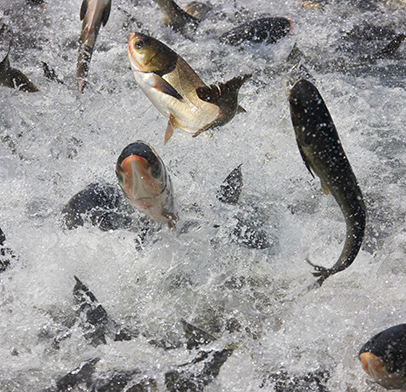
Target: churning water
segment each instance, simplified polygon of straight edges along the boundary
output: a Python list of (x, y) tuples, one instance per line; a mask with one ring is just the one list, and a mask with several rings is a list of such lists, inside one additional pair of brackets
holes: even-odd
[[(79, 20), (80, 0), (52, 1), (38, 5), (1, 0), (0, 17), (1, 57), (6, 55), (11, 37), (10, 65), (26, 73), (41, 91), (31, 94), (0, 86), (0, 225), (15, 256), (9, 268), (0, 275), (0, 391), (39, 391), (56, 386), (57, 380), (91, 358), (99, 358), (94, 371), (101, 375), (137, 370), (139, 379), (153, 379), (158, 390), (165, 391), (165, 375), (190, 362), (193, 374), (203, 370), (192, 363), (201, 350), (215, 352), (232, 346), (232, 354), (206, 387), (206, 391), (381, 391), (362, 370), (356, 354), (362, 345), (380, 330), (406, 321), (405, 287), (406, 283), (405, 179), (406, 59), (404, 44), (392, 55), (370, 63), (360, 62), (359, 57), (384, 47), (389, 41), (371, 41), (365, 36), (343, 39), (353, 28), (368, 23), (400, 33), (406, 30), (406, 7), (404, 1), (333, 1), (307, 5), (298, 0), (212, 0), (212, 14), (187, 38), (162, 25), (162, 13), (152, 0), (113, 0), (110, 20), (100, 31), (93, 54), (86, 91), (79, 96), (76, 86), (77, 41), (82, 27)], [(297, 149), (287, 101), (293, 63), (286, 61), (295, 44), (302, 51), (301, 68), (319, 89), (332, 116), (366, 202), (368, 217), (364, 246), (351, 267), (327, 279), (321, 288), (305, 292), (315, 279), (306, 258), (327, 268), (336, 262), (345, 240), (345, 222), (335, 199), (322, 193), (319, 181), (310, 176)], [(247, 110), (221, 128), (196, 138), (178, 129), (165, 147), (162, 143), (167, 122), (136, 85), (127, 58), (127, 42), (132, 31), (141, 31), (161, 40), (182, 56), (208, 85), (250, 72), (254, 75), (240, 89), (240, 104)], [(116, 184), (114, 165), (124, 146), (139, 139), (152, 145), (164, 161), (172, 179), (179, 218), (177, 231), (164, 228), (150, 232), (141, 248), (138, 244), (140, 213), (131, 213), (134, 228), (103, 231), (89, 223), (73, 230), (63, 229), (61, 211), (71, 197), (93, 182)], [(105, 344), (92, 344), (78, 318), (73, 294), (74, 275), (89, 288), (114, 322), (137, 332), (130, 341), (116, 341), (107, 335)], [(259, 44), (235, 47), (219, 44), (217, 37), (243, 21), (264, 15), (285, 16), (292, 20), (293, 32), (273, 45)], [(244, 184), (238, 205), (227, 205), (218, 200), (215, 194), (228, 174), (241, 163)], [(186, 349), (182, 319), (217, 338), (198, 348)], [(47, 62), (63, 83), (45, 78), (41, 62)], [(256, 248), (249, 240), (250, 235), (260, 235), (265, 245)], [(341, 57), (346, 65), (334, 66)]]

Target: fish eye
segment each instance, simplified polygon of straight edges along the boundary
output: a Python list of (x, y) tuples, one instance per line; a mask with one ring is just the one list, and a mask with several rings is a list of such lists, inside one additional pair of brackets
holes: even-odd
[(144, 44), (144, 42), (140, 40), (139, 42), (138, 40), (138, 42), (134, 44), (134, 48), (138, 50), (141, 50), (143, 48)]

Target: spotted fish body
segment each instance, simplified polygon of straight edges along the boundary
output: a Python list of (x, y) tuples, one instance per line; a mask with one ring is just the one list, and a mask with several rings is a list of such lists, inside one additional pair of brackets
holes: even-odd
[(177, 219), (174, 209), (173, 191), (172, 187), (171, 180), (161, 159), (152, 147), (142, 141), (138, 141), (129, 145), (123, 150), (118, 159), (116, 166), (116, 174), (120, 185), (127, 199), (132, 206), (145, 214), (150, 218), (162, 223), (167, 224), (171, 228), (175, 227), (174, 221)]
[(136, 81), (147, 96), (160, 112), (169, 119), (164, 139), (165, 144), (172, 135), (175, 128), (179, 128), (189, 133), (193, 133), (195, 136), (214, 126), (222, 125), (232, 119), (237, 111), (245, 111), (238, 104), (237, 99), (238, 91), (242, 84), (250, 75), (239, 78), (235, 78), (219, 87), (215, 86), (206, 86), (200, 78), (186, 62), (183, 58), (178, 55), (171, 49), (158, 40), (140, 33), (132, 33), (129, 41), (128, 52), (129, 61)]
[(291, 89), (289, 99), (292, 122), (295, 130), (297, 145), (307, 168), (311, 174), (315, 173), (321, 180), (323, 190), (332, 194), (339, 205), (345, 218), (347, 233), (344, 247), (340, 256), (332, 268), (326, 268), (318, 266), (314, 266), (316, 270), (315, 276), (320, 276), (316, 284), (321, 285), (327, 277), (343, 270), (350, 266), (356, 257), (362, 244), (366, 222), (366, 211), (361, 191), (343, 148), (332, 119), (320, 94), (314, 85), (307, 80), (301, 79)]
[(83, 21), (82, 26), (82, 32), (79, 39), (79, 51), (77, 65), (77, 79), (78, 91), (82, 93), (86, 83), (86, 78), (89, 70), (91, 58), (98, 33), (102, 24), (105, 26), (109, 18), (111, 7), (111, 0), (83, 0), (80, 12), (80, 20)]
[(358, 356), (364, 370), (368, 374), (379, 384), (388, 389), (406, 389), (406, 324), (401, 324), (389, 328), (372, 337), (360, 350)]

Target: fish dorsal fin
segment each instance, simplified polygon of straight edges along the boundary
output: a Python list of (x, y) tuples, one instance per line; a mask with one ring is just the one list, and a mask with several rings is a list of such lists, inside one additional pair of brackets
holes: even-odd
[(242, 113), (246, 113), (246, 111), (242, 106), (238, 105), (237, 110), (237, 114)]
[(297, 143), (299, 151), (304, 162), (306, 167), (314, 179), (314, 175), (311, 169), (311, 167), (302, 149), (300, 142), (297, 139)]
[(153, 74), (153, 78), (154, 88), (159, 91), (163, 93), (171, 96), (179, 100), (179, 101), (183, 101), (182, 97), (173, 86), (160, 76), (154, 73)]
[(330, 193), (330, 191), (325, 183), (321, 180), (320, 179), (321, 183), (321, 188), (323, 192), (325, 195), (329, 195)]
[(164, 138), (164, 146), (171, 137), (172, 136), (177, 125), (177, 122), (175, 116), (172, 114), (170, 114)]
[(102, 16), (102, 22), (103, 26), (105, 26), (109, 18), (110, 13), (111, 9), (111, 1), (109, 1), (105, 8), (104, 8)]
[(80, 20), (82, 21), (84, 18), (88, 8), (88, 0), (83, 0), (80, 11)]

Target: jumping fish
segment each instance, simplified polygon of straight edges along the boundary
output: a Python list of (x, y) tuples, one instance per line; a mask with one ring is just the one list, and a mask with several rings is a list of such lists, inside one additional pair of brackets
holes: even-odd
[(296, 139), (300, 153), (308, 170), (314, 178), (313, 171), (321, 180), (322, 188), (325, 193), (331, 192), (342, 210), (346, 222), (347, 234), (343, 250), (338, 260), (331, 269), (313, 265), (316, 271), (313, 275), (320, 278), (316, 281), (319, 286), (330, 276), (345, 269), (352, 264), (360, 249), (363, 239), (366, 221), (366, 211), (361, 191), (343, 148), (331, 116), (319, 92), (313, 84), (305, 79), (301, 79), (295, 83), (291, 89), (289, 98), (292, 123), (296, 134)]
[(147, 96), (162, 114), (169, 118), (169, 120), (164, 139), (164, 145), (168, 141), (177, 127), (189, 133), (193, 133), (195, 137), (210, 128), (223, 125), (232, 119), (237, 112), (246, 112), (243, 108), (238, 105), (238, 92), (241, 86), (251, 75), (246, 75), (234, 78), (224, 84), (206, 86), (185, 60), (161, 42), (149, 36), (139, 33), (132, 33), (129, 40), (128, 57), (135, 79)]
[(365, 372), (371, 376), (377, 383), (388, 389), (406, 389), (406, 324), (402, 324), (388, 328), (372, 337), (360, 350), (358, 356)]
[(173, 191), (170, 178), (161, 159), (152, 147), (142, 141), (138, 141), (129, 145), (123, 150), (118, 159), (116, 166), (116, 173), (120, 185), (127, 199), (132, 206), (156, 221), (167, 224), (170, 229), (175, 227), (174, 221), (178, 219), (174, 212)]
[(82, 32), (79, 39), (79, 52), (77, 64), (77, 83), (79, 92), (82, 93), (86, 83), (86, 79), (89, 69), (93, 50), (99, 30), (102, 23), (105, 27), (109, 17), (111, 8), (111, 0), (83, 0), (80, 12), (80, 20), (83, 20), (82, 27)]
[(221, 43), (233, 45), (238, 45), (246, 41), (256, 43), (264, 42), (268, 44), (276, 43), (281, 38), (287, 35), (291, 28), (291, 22), (288, 18), (282, 17), (265, 17), (244, 23), (233, 29), (223, 34), (219, 39)]
[(160, 8), (163, 14), (163, 20), (165, 25), (169, 26), (176, 31), (181, 31), (186, 26), (190, 26), (193, 30), (199, 25), (200, 19), (193, 16), (189, 13), (183, 10), (172, 0), (154, 0)]
[(9, 56), (10, 48), (9, 48), (8, 52), (4, 59), (0, 63), (0, 85), (28, 92), (35, 92), (39, 91), (37, 87), (20, 71), (10, 66)]

